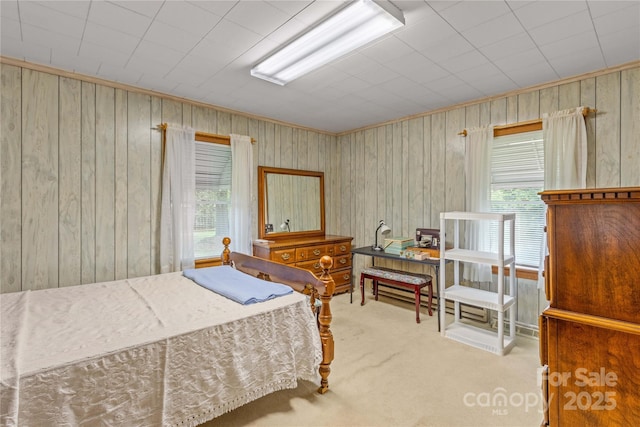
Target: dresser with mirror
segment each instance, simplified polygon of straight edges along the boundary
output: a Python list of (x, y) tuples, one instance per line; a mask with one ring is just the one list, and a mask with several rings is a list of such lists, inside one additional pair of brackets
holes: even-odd
[(258, 169), (258, 223), (259, 239), (253, 242), (253, 254), (258, 257), (307, 269), (319, 276), (322, 272), (319, 259), (326, 254), (333, 258), (333, 266), (330, 272), (336, 285), (335, 293), (349, 292), (351, 286), (352, 265), (351, 260), (351, 245), (352, 237), (325, 234), (324, 172), (278, 168), (261, 166)]

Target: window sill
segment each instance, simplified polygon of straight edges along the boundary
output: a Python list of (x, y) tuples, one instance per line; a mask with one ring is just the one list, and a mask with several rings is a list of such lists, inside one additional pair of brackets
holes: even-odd
[[(524, 279), (536, 281), (538, 280), (538, 270), (530, 267), (516, 266), (516, 277), (520, 279)], [(492, 273), (497, 275), (498, 270), (498, 266), (492, 266)], [(510, 270), (507, 266), (505, 269), (505, 276), (510, 274)]]

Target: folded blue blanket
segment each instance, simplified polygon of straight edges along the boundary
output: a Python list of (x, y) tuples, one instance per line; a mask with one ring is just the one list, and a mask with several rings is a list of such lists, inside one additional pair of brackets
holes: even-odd
[(183, 271), (183, 275), (204, 287), (241, 304), (246, 305), (269, 300), (274, 298), (292, 293), (293, 289), (286, 285), (262, 280), (243, 273), (229, 266), (221, 266), (196, 269), (188, 269)]

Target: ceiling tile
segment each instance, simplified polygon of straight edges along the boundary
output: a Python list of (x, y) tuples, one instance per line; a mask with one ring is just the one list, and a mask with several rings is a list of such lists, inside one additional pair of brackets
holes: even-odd
[(31, 25), (26, 23), (22, 23), (22, 40), (28, 43), (39, 44), (54, 49), (58, 48), (70, 51), (76, 51), (79, 49), (80, 39), (44, 29), (40, 27)]
[(116, 67), (124, 67), (130, 58), (130, 52), (124, 53), (120, 50), (113, 49), (107, 46), (98, 45), (88, 41), (85, 38), (80, 47), (79, 54), (84, 57), (102, 62), (107, 58), (110, 65)]
[(444, 61), (451, 58), (457, 57), (466, 53), (472, 52), (475, 48), (464, 37), (458, 34), (455, 34), (445, 40), (434, 43), (430, 43), (420, 50), (427, 58), (437, 63)]
[(159, 11), (151, 28), (161, 31), (165, 24), (172, 27), (181, 29), (183, 33), (187, 33), (198, 39), (202, 38), (214, 28), (221, 21), (221, 16), (216, 15), (194, 5), (186, 2), (169, 1), (164, 3), (162, 7)]
[(635, 27), (629, 27), (618, 32), (607, 35), (600, 38), (600, 43), (603, 50), (607, 68), (633, 61), (637, 61), (640, 57), (640, 26)]
[(603, 36), (620, 31), (622, 29), (633, 27), (640, 27), (640, 2), (636, 2), (631, 6), (599, 17), (593, 20), (594, 26), (598, 36)]
[(559, 79), (558, 73), (546, 62), (537, 62), (532, 64), (508, 71), (507, 73), (510, 79), (515, 82), (521, 87), (527, 87)]
[(85, 23), (84, 19), (73, 16), (48, 8), (41, 4), (33, 2), (20, 2), (20, 18), (22, 23), (31, 25), (48, 31), (54, 33), (62, 34), (73, 37), (78, 38), (82, 37), (82, 33), (84, 29)]
[(456, 28), (460, 33), (498, 17), (502, 16), (511, 12), (508, 6), (502, 1), (464, 1), (456, 4), (439, 12), (442, 17), (450, 24)]
[(529, 34), (523, 32), (492, 44), (480, 48), (479, 50), (491, 61), (495, 61), (503, 58), (507, 59), (513, 55), (536, 48)]
[[(151, 18), (155, 17), (159, 10), (166, 2), (162, 0), (129, 0), (113, 1), (109, 1), (109, 2), (128, 10), (135, 12), (146, 17)], [(71, 3), (76, 3), (78, 0), (72, 0)], [(96, 1), (92, 1), (92, 5), (96, 3)]]
[(195, 47), (199, 43), (202, 38), (191, 33), (187, 32), (182, 29), (156, 20), (151, 25), (145, 35), (144, 40), (165, 46), (181, 53), (185, 54)]
[(585, 10), (574, 15), (560, 19), (554, 21), (537, 27), (529, 32), (537, 46), (541, 46), (559, 41), (577, 34), (582, 34), (593, 30), (593, 24), (590, 18), (588, 11)]
[[(65, 15), (73, 16), (85, 20), (87, 16), (89, 10), (90, 4), (89, 2), (71, 1), (46, 0), (44, 1), (33, 2), (39, 4), (50, 9), (55, 10)], [(21, 7), (26, 2), (20, 1)], [(2, 2), (4, 5), (5, 1), (3, 0)]]
[(124, 33), (117, 30), (94, 23), (87, 23), (82, 44), (86, 42), (95, 45), (106, 47), (123, 54), (130, 55), (136, 48), (140, 41), (140, 39), (129, 34)]
[(243, 27), (263, 36), (266, 36), (287, 22), (292, 17), (279, 9), (267, 2), (246, 2), (239, 1), (228, 13), (225, 18)]
[(422, 51), (429, 46), (446, 42), (452, 37), (456, 36), (457, 32), (452, 26), (439, 16), (433, 15), (416, 25), (403, 28), (394, 33), (395, 37), (403, 41), (409, 46), (418, 51)]
[(116, 30), (120, 32), (134, 36), (138, 38), (142, 37), (151, 23), (151, 18), (138, 13), (116, 4), (103, 1), (92, 1), (88, 17), (88, 21)]
[(8, 1), (0, 1), (0, 14), (1, 18), (8, 18), (16, 20), (20, 20), (17, 0), (10, 0), (12, 1), (6, 0)]
[(550, 65), (554, 68), (561, 78), (571, 77), (582, 73), (582, 70), (587, 69), (595, 70), (605, 68), (606, 64), (599, 47), (582, 50), (576, 50), (575, 52), (549, 60)]
[(455, 57), (440, 61), (438, 63), (441, 67), (450, 72), (455, 73), (475, 67), (483, 64), (489, 61), (479, 52), (474, 50)]
[(586, 11), (587, 7), (585, 2), (581, 1), (534, 1), (513, 10), (515, 14), (526, 30), (530, 30), (541, 26), (581, 12)]
[(473, 46), (477, 48), (495, 43), (499, 41), (507, 39), (523, 32), (523, 28), (518, 20), (511, 14), (506, 14), (473, 27), (461, 34), (468, 40), (473, 40)]
[(512, 55), (493, 62), (496, 66), (506, 74), (509, 75), (511, 71), (520, 69), (524, 67), (528, 67), (536, 64), (547, 63), (547, 60), (538, 48), (533, 48), (533, 49), (521, 51)]
[(398, 38), (394, 36), (388, 36), (364, 48), (361, 53), (365, 56), (374, 60), (379, 61), (383, 59), (388, 62), (400, 57), (408, 54), (414, 51), (414, 49)]
[(591, 31), (579, 34), (544, 45), (539, 47), (539, 49), (546, 58), (549, 59), (561, 58), (574, 53), (592, 49), (599, 49), (599, 44), (596, 35)]
[[(608, 1), (593, 1), (588, 3), (588, 7), (593, 18), (596, 19), (603, 16), (629, 8), (635, 8), (639, 7), (638, 1), (631, 1), (627, 0), (623, 1), (616, 1), (610, 0)], [(639, 17), (638, 13), (629, 10), (630, 13), (636, 13), (635, 17)]]

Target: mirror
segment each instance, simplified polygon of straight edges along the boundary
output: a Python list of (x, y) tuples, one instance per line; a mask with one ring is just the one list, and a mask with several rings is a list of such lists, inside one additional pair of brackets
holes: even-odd
[(309, 236), (319, 236), (325, 234), (324, 185), (324, 172), (319, 172), (258, 166), (258, 216), (259, 238), (273, 240)]

